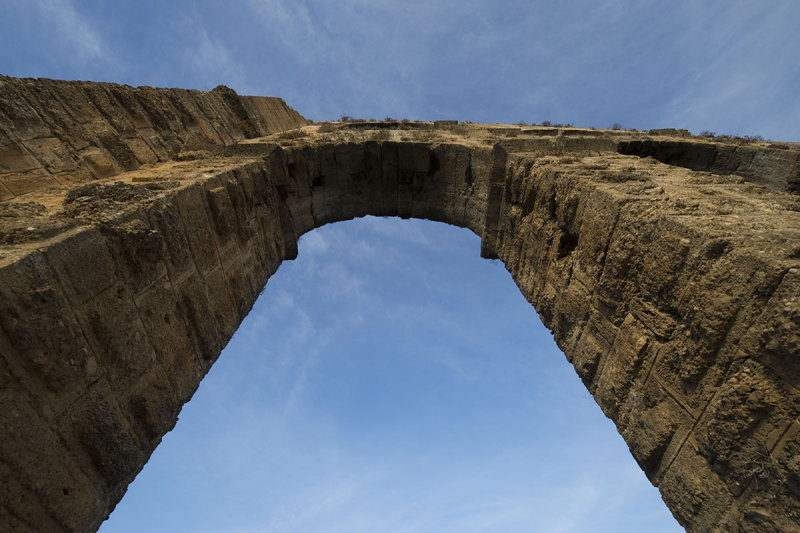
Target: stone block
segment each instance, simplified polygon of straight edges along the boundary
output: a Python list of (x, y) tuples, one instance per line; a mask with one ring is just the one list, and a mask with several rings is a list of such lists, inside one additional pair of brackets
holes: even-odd
[(137, 161), (144, 165), (157, 163), (159, 159), (158, 155), (144, 139), (136, 138), (128, 138), (126, 141), (127, 146), (133, 154)]
[(312, 181), (319, 176), (318, 162), (313, 148), (306, 146), (299, 148), (293, 148), (286, 150), (287, 163), (286, 163), (288, 180), (291, 184), (291, 190), (295, 191), (295, 195), (299, 198), (309, 197), (311, 193)]
[(185, 228), (191, 228), (191, 232), (187, 230), (186, 235), (191, 252), (198, 270), (203, 275), (220, 264), (215, 235), (206, 205), (205, 194), (199, 185), (192, 185), (178, 192), (175, 199)]
[(366, 196), (365, 203), (368, 207), (368, 213), (377, 216), (383, 216), (387, 213), (385, 204), (381, 154), (381, 145), (376, 141), (368, 141), (364, 143), (364, 164)]
[(56, 243), (45, 250), (47, 261), (57, 275), (71, 304), (76, 307), (90, 300), (118, 281), (114, 262), (105, 239), (99, 231), (93, 229), (83, 229)]
[(10, 343), (1, 327), (0, 330), (0, 391), (15, 379), (9, 368), (7, 359), (11, 357), (11, 353), (12, 349)]
[[(0, 429), (5, 438), (0, 441), (0, 455), (13, 471), (24, 474), (18, 479), (21, 485), (40, 499), (51, 515), (61, 526), (71, 531), (83, 531), (103, 515), (104, 505), (92, 481), (84, 475), (73, 461), (71, 451), (64, 448), (58, 438), (23, 396), (6, 389), (0, 395), (0, 402), (4, 407), (0, 417)], [(16, 502), (15, 507), (19, 508), (23, 502)], [(4, 483), (9, 478), (3, 477)], [(13, 500), (14, 496), (6, 495)]]
[[(245, 181), (242, 176), (251, 172), (232, 172), (224, 183), (234, 216), (236, 242), (241, 250), (247, 249), (251, 245), (251, 241), (253, 237), (251, 223), (254, 204), (249, 200), (253, 197), (249, 195), (245, 188), (245, 183), (253, 183), (250, 181)], [(263, 193), (266, 194), (266, 186)]]
[(3, 178), (3, 186), (9, 190), (13, 196), (17, 196), (43, 189), (47, 187), (57, 187), (60, 185), (55, 178), (43, 171), (32, 170), (23, 174), (7, 175)]
[(715, 531), (721, 519), (734, 506), (734, 499), (723, 483), (710, 468), (704, 457), (698, 451), (691, 438), (684, 445), (664, 475), (659, 485), (662, 497), (681, 526), (691, 531)]
[(15, 358), (15, 364), (21, 365), (30, 376), (40, 376), (48, 388), (57, 393), (77, 392), (81, 389), (90, 353), (81, 329), (54, 273), (40, 253), (33, 253), (0, 269), (0, 324), (14, 350), (3, 355)]
[(81, 402), (77, 402), (59, 421), (59, 436), (69, 449), (83, 471), (96, 478), (96, 486), (107, 493), (110, 501), (117, 501), (121, 496), (140, 468), (146, 458), (124, 415), (120, 412), (115, 395), (107, 382), (101, 379), (93, 384), (83, 397)]
[(174, 428), (183, 402), (189, 399), (181, 399), (172, 386), (172, 382), (163, 370), (158, 368), (148, 374), (128, 396), (126, 409), (132, 428), (143, 448), (145, 455), (149, 455), (161, 441), (162, 436)]
[(603, 360), (596, 380), (595, 399), (601, 407), (606, 415), (615, 420), (618, 418), (620, 408), (625, 401), (632, 387), (641, 386), (641, 382), (645, 379), (657, 351), (658, 346), (656, 341), (652, 339), (647, 329), (629, 313), (620, 326), (608, 354)]
[[(43, 165), (49, 174), (56, 174), (60, 172), (78, 170), (77, 166), (74, 161), (70, 159), (68, 149), (60, 139), (55, 137), (49, 137), (45, 138), (32, 139), (25, 142), (26, 147), (36, 158), (35, 166)], [(0, 154), (0, 158), (4, 157)]]
[(161, 280), (136, 299), (136, 304), (139, 310), (144, 328), (155, 352), (158, 365), (165, 370), (171, 381), (171, 393), (182, 403), (190, 399), (205, 372), (196, 354), (198, 349), (193, 340), (185, 312), (185, 307), (181, 305), (181, 296), (168, 280)]
[(104, 150), (95, 146), (90, 146), (80, 151), (80, 160), (83, 167), (88, 169), (95, 179), (104, 179), (120, 173), (122, 170), (114, 161), (112, 157)]
[(431, 170), (430, 163), (430, 151), (427, 143), (409, 142), (401, 142), (397, 144), (399, 171), (398, 179), (400, 183), (411, 182), (418, 177), (427, 176)]
[(227, 190), (222, 186), (210, 188), (206, 190), (206, 195), (213, 224), (216, 233), (218, 246), (221, 252), (229, 246), (234, 240), (236, 229), (236, 217)]
[(681, 396), (684, 402), (694, 410), (700, 410), (706, 405), (724, 377), (729, 367), (737, 358), (743, 335), (761, 329), (752, 327), (759, 313), (765, 308), (767, 299), (774, 291), (780, 277), (766, 268), (762, 268), (733, 252), (731, 259), (717, 261), (711, 268), (703, 269), (687, 283), (691, 286), (683, 289), (687, 294), (681, 297), (676, 316), (680, 316), (682, 324), (676, 327), (657, 363), (657, 370), (671, 389)]
[(767, 488), (768, 482), (778, 483), (770, 469), (780, 470), (772, 454), (775, 444), (788, 426), (800, 416), (800, 391), (793, 389), (770, 370), (753, 359), (746, 359), (734, 364), (700, 419), (695, 429), (698, 450), (706, 459), (711, 467), (726, 483), (732, 495), (739, 497), (748, 486), (755, 483), (763, 490)]
[(121, 281), (125, 283), (133, 294), (137, 295), (161, 278), (167, 274), (166, 257), (163, 238), (161, 233), (151, 228), (149, 223), (147, 214), (142, 210), (116, 221), (112, 224), (104, 225), (101, 230), (107, 242), (109, 250), (114, 260), (116, 270), (121, 277)]
[(299, 236), (315, 228), (312, 207), (312, 198), (309, 196), (302, 198), (290, 198), (287, 202), (287, 206), (292, 216), (294, 230), (295, 234)]
[(341, 209), (340, 220), (346, 220), (368, 214), (367, 205), (368, 198), (366, 186), (367, 186), (364, 145), (359, 143), (338, 144), (335, 149), (335, 156), (337, 173), (338, 187), (341, 192)]
[(592, 297), (592, 304), (613, 321), (620, 324), (628, 312), (628, 304), (638, 291), (638, 282), (644, 259), (643, 252), (650, 244), (656, 231), (652, 213), (638, 206), (628, 205), (620, 214), (615, 231), (606, 253), (602, 271)]
[(164, 259), (170, 279), (174, 282), (178, 282), (190, 272), (194, 270), (195, 266), (188, 240), (175, 200), (173, 199), (161, 201), (153, 205), (147, 212), (151, 227), (159, 234), (162, 244)]
[(0, 203), (11, 199), (15, 197), (15, 194), (10, 191), (4, 184), (4, 177), (0, 176)]
[(341, 202), (344, 192), (340, 183), (336, 162), (334, 145), (326, 144), (318, 148), (319, 175), (312, 180), (312, 192), (314, 203), (314, 215), (318, 225), (342, 220), (342, 213)]
[(233, 302), (239, 322), (248, 314), (258, 295), (260, 287), (256, 279), (255, 270), (262, 267), (258, 264), (258, 256), (252, 252), (247, 254), (243, 254), (239, 256), (237, 261), (231, 263), (230, 267), (226, 267), (225, 271), (225, 275), (228, 281)]
[(44, 510), (45, 506), (35, 493), (24, 487), (10, 467), (0, 460), (0, 477), (3, 481), (0, 485), (0, 531), (9, 532), (22, 532), (56, 531), (63, 530), (63, 525), (59, 523)]
[[(43, 171), (42, 166), (28, 150), (27, 146), (30, 141), (16, 143), (6, 137), (0, 145), (0, 164), (14, 174), (11, 175), (24, 175), (38, 169)], [(41, 176), (47, 175), (45, 172), (41, 172)], [(19, 180), (21, 185), (25, 181)], [(4, 133), (0, 133), (4, 137)]]
[(580, 212), (580, 237), (576, 251), (577, 258), (575, 271), (572, 276), (577, 276), (589, 289), (593, 289), (599, 278), (606, 259), (606, 253), (616, 226), (616, 220), (619, 215), (619, 205), (610, 199), (608, 195), (594, 189), (582, 203), (583, 207)]
[(607, 355), (611, 345), (611, 341), (606, 340), (605, 337), (598, 328), (598, 324), (594, 318), (591, 318), (584, 327), (581, 335), (575, 344), (572, 350), (565, 352), (568, 358), (573, 365), (579, 377), (590, 392), (594, 390), (593, 383), (601, 360)]
[[(234, 315), (234, 309), (224, 286), (222, 294), (216, 294), (207, 289), (205, 279), (194, 272), (175, 287), (182, 315), (186, 318), (192, 340), (198, 346), (203, 375), (207, 372), (211, 364), (215, 361), (226, 342), (223, 331), (223, 323), (218, 318), (222, 312), (229, 315)], [(218, 267), (216, 277), (223, 276), (222, 271)]]
[(658, 340), (662, 342), (669, 340), (672, 336), (678, 326), (677, 322), (673, 315), (666, 314), (657, 310), (651, 302), (644, 300), (640, 297), (636, 297), (630, 302), (629, 309), (630, 314), (640, 323)]
[(381, 145), (381, 169), (382, 175), (385, 216), (398, 216), (398, 186), (399, 176), (398, 149), (399, 143), (393, 142), (383, 142)]
[(284, 257), (284, 238), (278, 208), (272, 201), (257, 207), (254, 217), (260, 227), (260, 233), (262, 236), (262, 242), (256, 247), (255, 251), (260, 259), (261, 263), (265, 265), (268, 271), (267, 277), (262, 279), (266, 284), (266, 279), (277, 269)]
[(800, 390), (800, 269), (792, 268), (786, 272), (777, 288), (767, 302), (761, 314), (741, 340), (739, 347), (742, 352), (749, 354), (765, 365), (796, 389)]
[(686, 409), (676, 401), (661, 384), (655, 375), (651, 375), (646, 381), (633, 387), (620, 409), (617, 424), (635, 459), (650, 481), (657, 485), (668, 467), (683, 445), (694, 425), (694, 419)]
[(232, 336), (239, 324), (240, 319), (238, 309), (234, 295), (232, 293), (231, 283), (223, 269), (219, 268), (211, 271), (206, 276), (204, 282), (206, 292), (212, 313), (214, 318), (219, 325), (226, 339)]
[(315, 186), (312, 191), (311, 197), (312, 201), (312, 210), (314, 222), (314, 227), (318, 227), (323, 225), (332, 221), (333, 215), (328, 213), (327, 200), (326, 192), (322, 186)]
[(475, 195), (467, 198), (464, 209), (465, 214), (464, 221), (464, 225), (474, 233), (479, 236), (483, 234), (484, 230), (484, 224), (486, 208), (486, 200), (479, 195)]
[(123, 397), (128, 389), (146, 372), (150, 370), (156, 361), (156, 355), (143, 327), (138, 310), (134, 302), (133, 295), (125, 285), (117, 284), (109, 288), (82, 307), (76, 309), (76, 314), (93, 352), (97, 355), (101, 368), (116, 393)]
[(590, 315), (590, 308), (585, 305), (591, 295), (580, 282), (572, 280), (563, 290), (562, 297), (556, 301), (554, 314), (551, 327), (555, 339), (565, 352), (570, 349), (580, 335)]

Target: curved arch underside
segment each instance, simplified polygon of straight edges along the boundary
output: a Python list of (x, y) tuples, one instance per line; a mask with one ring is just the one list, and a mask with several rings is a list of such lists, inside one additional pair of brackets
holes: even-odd
[[(800, 220), (797, 196), (751, 183), (793, 183), (792, 179), (758, 172), (755, 154), (740, 175), (719, 174), (712, 165), (693, 171), (694, 160), (631, 154), (630, 133), (467, 126), (386, 124), (322, 131), (318, 128), (239, 142), (222, 149), (166, 154), (164, 162), (141, 166), (108, 179), (12, 196), (9, 203), (25, 225), (5, 231), (0, 265), (0, 392), (4, 408), (0, 416), (0, 525), (4, 529), (95, 530), (107, 515), (168, 430), (281, 261), (296, 256), (298, 236), (323, 224), (368, 215), (425, 218), (468, 228), (482, 237), (482, 256), (501, 259), (602, 409), (613, 420), (637, 461), (680, 523), (690, 531), (792, 531), (800, 519), (800, 423)], [(760, 147), (760, 161), (782, 161), (794, 151)], [(232, 103), (236, 117), (247, 113)]]

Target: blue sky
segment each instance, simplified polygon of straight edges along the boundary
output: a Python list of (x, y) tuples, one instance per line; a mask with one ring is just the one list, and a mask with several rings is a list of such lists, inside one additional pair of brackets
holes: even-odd
[(104, 528), (103, 532), (174, 531), (213, 532), (499, 532), (672, 532), (681, 530), (628, 452), (627, 447), (589, 395), (499, 261), (479, 259), (480, 239), (469, 231), (438, 223), (372, 217), (326, 226), (301, 237), (299, 259), (283, 264), (193, 399), (183, 410), (177, 429), (169, 434)]
[(347, 114), (360, 117), (425, 119), (448, 118), (486, 122), (570, 122), (582, 126), (609, 127), (615, 122), (634, 128), (681, 127), (735, 134), (758, 134), (777, 140), (798, 140), (800, 65), (795, 53), (800, 49), (800, 3), (795, 0), (638, 0), (508, 1), (498, 0), (338, 0), (242, 0), (226, 2), (67, 0), (0, 0), (0, 72), (8, 75), (117, 81), (123, 83), (210, 89), (222, 82), (242, 93), (281, 96), (312, 120), (324, 120)]
[[(499, 262), (479, 260), (479, 240), (467, 231), (432, 223), (370, 218), (321, 228), (302, 238), (299, 258), (281, 267), (224, 353), (102, 531), (344, 531), (676, 531), (678, 527), (629, 454), (624, 443), (593, 402)], [(567, 122), (586, 127), (685, 128), (800, 142), (800, 60), (800, 2), (793, 0), (488, 1), (282, 0), (196, 1), (0, 0), (0, 74), (206, 89), (225, 83), (243, 94), (279, 96), (313, 120), (335, 119), (343, 114), (365, 118), (456, 119), (483, 122)]]

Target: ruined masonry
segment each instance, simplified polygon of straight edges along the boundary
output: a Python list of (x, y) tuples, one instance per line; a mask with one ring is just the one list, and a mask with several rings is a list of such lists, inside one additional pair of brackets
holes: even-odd
[(298, 236), (324, 224), (369, 215), (425, 218), (468, 228), (482, 238), (482, 257), (501, 259), (605, 414), (611, 418), (647, 477), (658, 488), (674, 516), (688, 531), (765, 532), (800, 530), (800, 144), (694, 137), (680, 130), (622, 131), (430, 122), (359, 122), (312, 124), (279, 99), (241, 96), (221, 85), (212, 92), (0, 77), (0, 531), (95, 531), (107, 517), (187, 402), (282, 260), (296, 257)]

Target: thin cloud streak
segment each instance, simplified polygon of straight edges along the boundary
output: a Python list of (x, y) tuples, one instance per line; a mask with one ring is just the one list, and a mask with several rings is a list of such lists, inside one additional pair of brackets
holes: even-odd
[(44, 19), (44, 24), (53, 29), (53, 35), (57, 36), (60, 46), (55, 48), (65, 57), (72, 57), (81, 62), (96, 60), (108, 61), (110, 57), (108, 48), (88, 17), (83, 16), (78, 12), (74, 3), (69, 0), (42, 0), (33, 3)]

